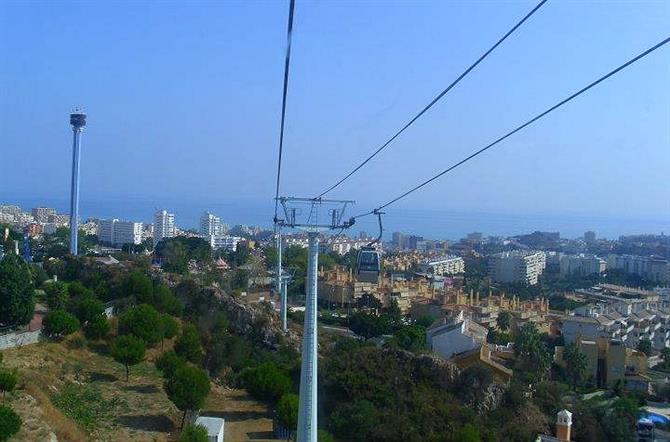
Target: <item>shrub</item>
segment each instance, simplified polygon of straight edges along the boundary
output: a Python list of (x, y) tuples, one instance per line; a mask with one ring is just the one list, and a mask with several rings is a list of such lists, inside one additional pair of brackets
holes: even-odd
[(61, 338), (78, 330), (80, 325), (78, 319), (69, 313), (63, 310), (55, 310), (47, 313), (42, 322), (44, 332), (48, 337), (56, 339)]
[(208, 442), (208, 435), (207, 430), (204, 426), (200, 425), (192, 424), (188, 424), (184, 426), (184, 427), (179, 436), (178, 442)]
[(106, 315), (102, 313), (89, 321), (84, 328), (84, 332), (87, 338), (95, 340), (98, 340), (106, 337), (110, 330), (110, 326)]
[(276, 401), (284, 395), (290, 392), (292, 384), (289, 376), (272, 362), (268, 362), (262, 364), (257, 367), (244, 370), (241, 375), (244, 385), (252, 396), (259, 399)]
[(4, 405), (0, 405), (0, 441), (4, 442), (10, 439), (14, 435), (19, 432), (22, 422), (20, 417), (10, 408)]
[(4, 404), (5, 397), (5, 393), (10, 392), (14, 390), (18, 381), (18, 373), (14, 370), (2, 369), (0, 372), (0, 391), (2, 391), (2, 398)]

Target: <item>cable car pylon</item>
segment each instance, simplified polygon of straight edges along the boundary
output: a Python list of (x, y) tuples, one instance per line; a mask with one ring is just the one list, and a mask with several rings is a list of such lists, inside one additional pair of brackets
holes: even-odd
[[(353, 218), (344, 220), (344, 212), (348, 206), (355, 202), (350, 200), (329, 200), (309, 198), (281, 197), (277, 199), (282, 206), (285, 216), (284, 220), (277, 220), (277, 228), (286, 227), (306, 231), (309, 239), (305, 309), (302, 348), (297, 436), (297, 442), (317, 442), (317, 368), (318, 357), (317, 334), (317, 278), (319, 239), (320, 231), (345, 229), (351, 227), (355, 222)], [(329, 212), (328, 222), (320, 223), (319, 214), (325, 207)]]

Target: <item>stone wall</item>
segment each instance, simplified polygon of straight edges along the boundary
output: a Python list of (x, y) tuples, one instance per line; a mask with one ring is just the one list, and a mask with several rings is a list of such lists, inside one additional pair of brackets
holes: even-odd
[(11, 348), (18, 347), (25, 345), (32, 344), (39, 342), (41, 335), (41, 330), (36, 330), (20, 333), (8, 333), (0, 336), (0, 350)]

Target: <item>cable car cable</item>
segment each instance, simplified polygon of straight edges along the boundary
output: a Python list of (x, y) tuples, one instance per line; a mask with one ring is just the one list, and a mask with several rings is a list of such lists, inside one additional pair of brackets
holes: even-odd
[(670, 36), (613, 70), (541, 113), (489, 144), (434, 176), (395, 198), (381, 205), (377, 209), (352, 217), (355, 219), (373, 214), (402, 199), (432, 182), (501, 142), (516, 133), (527, 127), (577, 97), (629, 66), (640, 60), (666, 44), (670, 41)]
[(280, 128), (280, 133), (278, 159), (276, 184), (275, 201), (273, 222), (276, 230), (279, 197), (280, 181), (282, 159), (284, 136), (285, 118), (286, 112), (287, 96), (290, 64), (291, 44), (295, 0), (290, 0), (287, 31), (287, 44), (285, 58), (283, 85), (282, 104)]
[(435, 104), (440, 100), (455, 86), (504, 41), (513, 33), (543, 5), (548, 0), (542, 0), (512, 28), (469, 67), (446, 88), (439, 94), (426, 106), (398, 131), (379, 148), (339, 181), (320, 194), (315, 199), (320, 198), (336, 188), (359, 170), (383, 150), (416, 121)]

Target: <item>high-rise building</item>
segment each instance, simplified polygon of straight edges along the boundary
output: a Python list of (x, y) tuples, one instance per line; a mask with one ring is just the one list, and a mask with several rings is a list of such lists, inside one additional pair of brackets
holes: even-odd
[(159, 210), (154, 214), (153, 229), (153, 235), (154, 247), (164, 238), (170, 238), (176, 236), (175, 221), (175, 215), (164, 210)]
[(531, 285), (537, 284), (539, 276), (543, 273), (546, 265), (545, 253), (539, 251), (516, 251), (502, 252), (489, 257), (489, 274), (494, 281), (504, 283), (517, 283)]
[(120, 246), (126, 244), (140, 244), (142, 241), (142, 236), (143, 224), (140, 222), (121, 221), (117, 219), (113, 219), (109, 220), (100, 220), (98, 224), (98, 237), (101, 242), (109, 243), (115, 246)]
[(588, 231), (584, 233), (583, 238), (586, 243), (594, 243), (596, 240), (596, 233), (592, 231)]
[(209, 212), (204, 212), (200, 219), (200, 233), (204, 236), (219, 235), (223, 233), (221, 227), (221, 222), (220, 218)]
[(54, 208), (42, 207), (32, 208), (32, 214), (36, 222), (41, 223), (45, 223), (49, 222), (49, 217), (57, 214), (56, 209)]

